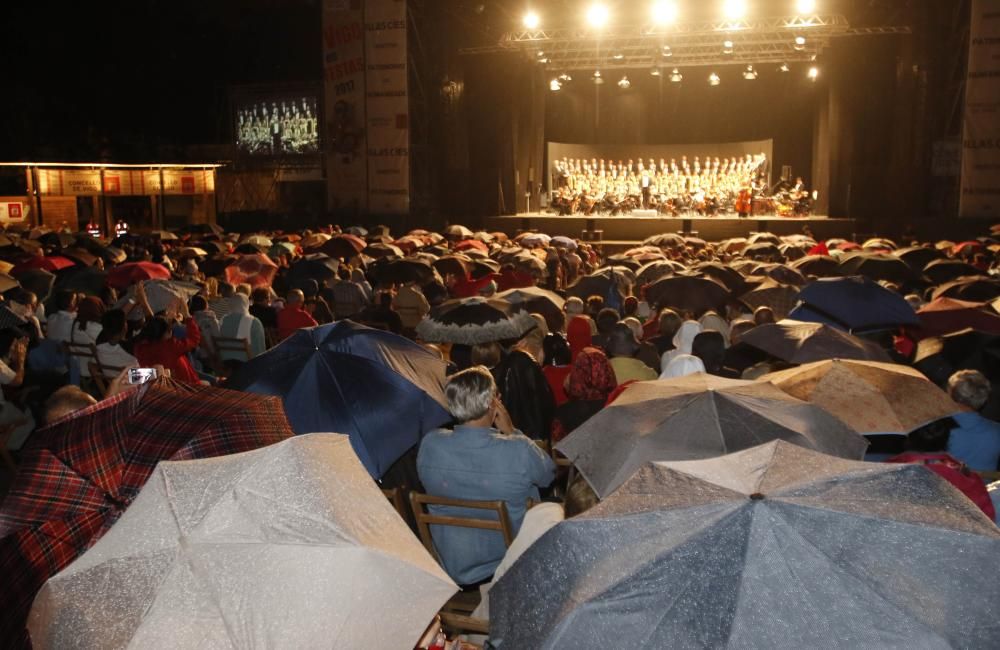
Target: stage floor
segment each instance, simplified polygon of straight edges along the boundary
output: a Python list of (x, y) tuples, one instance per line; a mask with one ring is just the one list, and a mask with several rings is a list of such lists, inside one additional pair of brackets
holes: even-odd
[(501, 231), (512, 235), (525, 230), (532, 230), (552, 235), (562, 235), (575, 238), (601, 240), (607, 245), (632, 245), (654, 235), (671, 232), (699, 237), (708, 241), (718, 241), (734, 237), (745, 237), (755, 232), (769, 232), (780, 235), (802, 234), (807, 227), (816, 238), (827, 239), (835, 237), (852, 238), (856, 232), (856, 219), (834, 219), (826, 216), (793, 217), (759, 216), (741, 218), (734, 215), (709, 217), (696, 215), (676, 217), (658, 216), (591, 216), (579, 215), (563, 216), (541, 213), (524, 213), (515, 215), (485, 217), (485, 226), (488, 231)]

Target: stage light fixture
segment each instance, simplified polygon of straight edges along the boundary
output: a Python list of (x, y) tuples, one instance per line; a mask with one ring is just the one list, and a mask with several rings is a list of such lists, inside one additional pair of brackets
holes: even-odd
[(522, 19), (522, 23), (524, 27), (530, 30), (534, 30), (538, 28), (540, 24), (540, 16), (536, 12), (529, 10), (524, 15)]
[(679, 83), (683, 80), (683, 76), (676, 67), (671, 71), (670, 80), (673, 83)]
[(756, 80), (759, 74), (754, 69), (752, 65), (748, 65), (743, 73), (743, 78), (749, 81)]
[(619, 61), (624, 59), (624, 54), (620, 52), (616, 52), (612, 57), (614, 60)]
[(721, 80), (718, 74), (713, 72), (708, 76), (708, 81), (711, 86), (717, 86), (721, 84)]
[(651, 7), (651, 15), (653, 23), (657, 25), (662, 26), (674, 23), (677, 19), (678, 15), (678, 7), (676, 1), (666, 0), (656, 0)]
[(630, 80), (628, 78), (626, 74), (619, 80), (617, 85), (624, 90), (630, 88), (631, 84)]
[(562, 84), (558, 78), (553, 78), (550, 82), (549, 86), (551, 91), (555, 92), (561, 90)]
[(599, 3), (593, 3), (588, 9), (586, 15), (587, 22), (592, 28), (599, 29), (603, 28), (609, 20), (610, 16), (610, 11), (606, 5)]
[(790, 71), (790, 69), (787, 63), (783, 63), (779, 66), (778, 70), (781, 72), (786, 73)]
[(730, 20), (739, 20), (745, 17), (748, 9), (746, 0), (725, 0), (723, 4), (723, 11), (724, 17)]
[(803, 51), (806, 45), (806, 41), (805, 37), (801, 36), (797, 36), (794, 41), (794, 49), (797, 51)]
[(734, 43), (730, 40), (726, 40), (723, 44), (723, 53), (728, 55), (733, 54), (734, 50)]
[(799, 15), (811, 14), (816, 11), (816, 0), (797, 0), (796, 5), (796, 10)]
[(604, 83), (604, 80), (599, 70), (595, 70), (593, 77), (593, 81), (596, 85), (600, 85)]
[(672, 48), (668, 45), (663, 45), (661, 49), (661, 54), (664, 58), (668, 58), (673, 55)]
[(657, 67), (653, 67), (650, 71), (650, 75), (656, 77), (662, 76), (661, 75), (661, 69)]
[(813, 66), (809, 68), (807, 75), (810, 80), (815, 82), (818, 78), (820, 72), (818, 67)]
[(564, 74), (559, 75), (558, 79), (562, 82), (567, 82), (572, 81), (572, 77), (568, 74), (566, 73), (562, 73)]

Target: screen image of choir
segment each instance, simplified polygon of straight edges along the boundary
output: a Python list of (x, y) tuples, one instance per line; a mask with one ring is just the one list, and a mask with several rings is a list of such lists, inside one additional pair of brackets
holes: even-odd
[(550, 204), (562, 215), (605, 213), (613, 215), (626, 214), (636, 209), (655, 210), (660, 214), (672, 216), (693, 212), (704, 215), (735, 213), (745, 217), (751, 214), (777, 214), (784, 216), (807, 214), (811, 206), (801, 178), (793, 184), (782, 181), (773, 193), (768, 186), (768, 159), (764, 153), (721, 159), (707, 155), (704, 160), (696, 156), (691, 162), (683, 155), (679, 161), (660, 159), (618, 161), (599, 159), (584, 160), (564, 158), (553, 162), (553, 191)]
[(259, 102), (242, 107), (237, 113), (237, 144), (239, 149), (246, 153), (267, 155), (300, 154), (316, 153), (319, 149), (316, 98), (302, 97), (301, 98)]

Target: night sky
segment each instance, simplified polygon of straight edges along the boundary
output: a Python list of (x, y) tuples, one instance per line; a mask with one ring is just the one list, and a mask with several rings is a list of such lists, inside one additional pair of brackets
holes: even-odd
[(0, 13), (4, 100), (0, 104), (0, 160), (33, 159), (89, 160), (98, 157), (120, 161), (142, 161), (172, 154), (171, 146), (228, 142), (230, 138), (229, 91), (233, 84), (314, 81), (320, 78), (320, 0), (151, 0), (132, 2), (114, 0), (100, 3), (3, 2)]

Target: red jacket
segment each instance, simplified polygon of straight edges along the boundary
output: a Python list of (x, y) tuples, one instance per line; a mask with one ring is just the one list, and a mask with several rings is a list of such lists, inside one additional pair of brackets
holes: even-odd
[(136, 344), (134, 350), (135, 356), (143, 367), (151, 367), (155, 365), (162, 365), (165, 369), (170, 370), (172, 378), (182, 383), (196, 384), (200, 381), (187, 355), (198, 347), (201, 339), (200, 330), (193, 318), (188, 318), (185, 323), (186, 335), (184, 339), (170, 338), (153, 342), (143, 341)]
[(279, 339), (284, 340), (300, 329), (318, 326), (317, 321), (300, 306), (295, 306), (286, 306), (278, 312), (277, 321)]
[(988, 492), (980, 476), (966, 467), (963, 463), (946, 453), (928, 453), (908, 452), (890, 458), (885, 462), (896, 463), (921, 464), (929, 470), (937, 474), (954, 485), (974, 503), (993, 521), (995, 517), (995, 510)]

